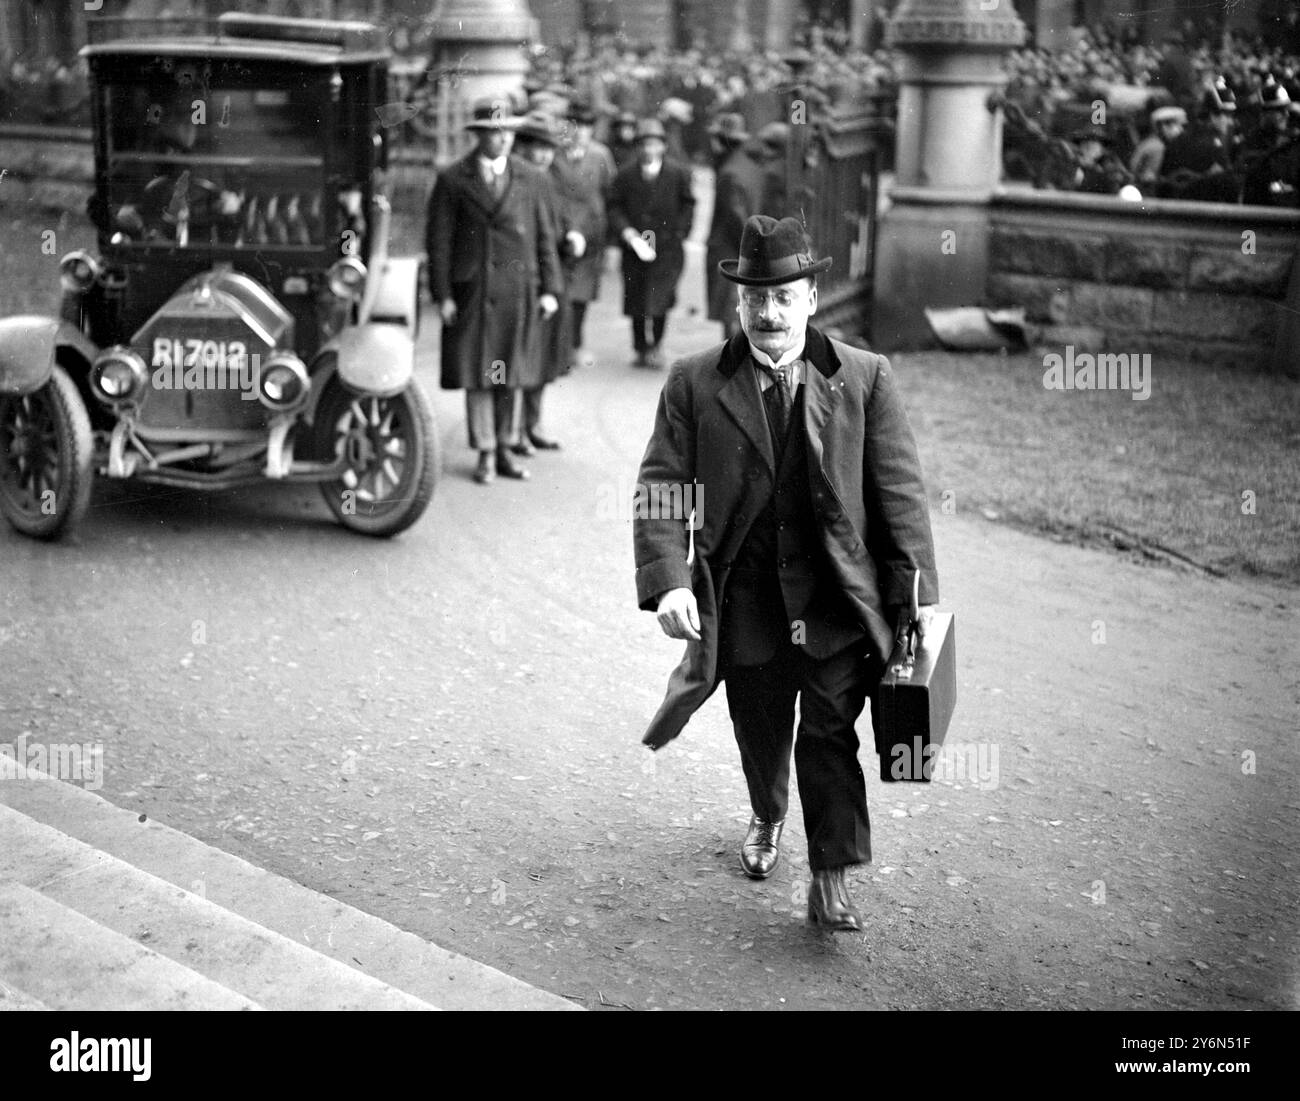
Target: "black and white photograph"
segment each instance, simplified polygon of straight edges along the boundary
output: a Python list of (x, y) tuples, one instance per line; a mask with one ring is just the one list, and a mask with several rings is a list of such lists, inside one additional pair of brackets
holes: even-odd
[(1300, 1006), (1300, 3), (1268, 0), (2, 0), (0, 31), (0, 1009), (19, 1011), (34, 1074), (98, 1072), (165, 1086), (199, 1042), (171, 1011), (210, 1010), (232, 1044), (271, 1042), (240, 1010), (325, 1013), (322, 1037), (421, 1035), (376, 1011), (880, 1013), (855, 1023), (909, 1046), (955, 1011), (974, 1036), (1077, 1033), (1043, 1065), (1099, 1082), (1259, 1074), (1275, 1014)]

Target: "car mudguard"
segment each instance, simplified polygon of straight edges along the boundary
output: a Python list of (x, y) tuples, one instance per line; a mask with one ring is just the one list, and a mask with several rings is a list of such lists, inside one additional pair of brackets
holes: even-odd
[(70, 346), (89, 364), (98, 354), (98, 349), (82, 332), (68, 322), (38, 315), (23, 315), (0, 320), (0, 393), (24, 394), (36, 391), (48, 382), (60, 347)]
[(337, 355), (337, 375), (352, 390), (381, 397), (390, 397), (404, 390), (414, 373), (414, 339), (405, 326), (387, 322), (371, 322), (346, 329), (327, 347)]

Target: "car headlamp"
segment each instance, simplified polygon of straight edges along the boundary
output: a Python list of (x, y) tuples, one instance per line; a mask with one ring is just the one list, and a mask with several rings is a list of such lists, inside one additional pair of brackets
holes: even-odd
[(363, 262), (353, 257), (345, 257), (334, 263), (327, 272), (327, 282), (332, 293), (338, 298), (349, 299), (360, 297), (364, 290), (367, 277), (367, 270)]
[(60, 262), (60, 282), (63, 289), (70, 292), (83, 293), (93, 285), (100, 273), (99, 263), (92, 255), (82, 250), (76, 250), (64, 256)]
[(259, 397), (263, 405), (275, 412), (281, 413), (295, 411), (305, 404), (310, 388), (310, 377), (301, 359), (289, 352), (276, 352), (262, 362), (259, 386)]
[(109, 349), (98, 357), (92, 365), (90, 375), (91, 387), (97, 398), (106, 404), (117, 405), (138, 402), (146, 388), (148, 375), (146, 366), (142, 357), (128, 347), (120, 346)]

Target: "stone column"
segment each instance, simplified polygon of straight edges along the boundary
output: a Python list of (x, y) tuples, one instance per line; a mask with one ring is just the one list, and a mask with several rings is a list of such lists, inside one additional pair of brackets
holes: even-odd
[(892, 205), (878, 225), (872, 328), (873, 342), (884, 349), (923, 345), (931, 339), (922, 308), (980, 304), (984, 296), (988, 262), (988, 206), (1001, 174), (1002, 116), (994, 104), (1006, 81), (1001, 69), (1005, 53), (1024, 42), (1026, 31), (1009, 0), (903, 0), (886, 29), (886, 42), (902, 54), (898, 108), (895, 182), (890, 197)]
[(525, 0), (439, 0), (432, 19), (432, 32), (435, 50), (432, 62), (436, 69), (455, 74), (456, 79), (449, 81), (454, 96), (466, 105), (478, 98), (521, 93), (528, 63), (523, 44), (537, 38), (537, 24)]

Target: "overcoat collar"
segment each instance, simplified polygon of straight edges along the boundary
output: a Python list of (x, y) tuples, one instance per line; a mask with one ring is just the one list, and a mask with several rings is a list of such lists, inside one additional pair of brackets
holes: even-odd
[[(762, 455), (773, 477), (776, 472), (775, 456), (758, 387), (752, 384), (751, 371), (739, 369), (751, 358), (748, 339), (742, 331), (723, 345), (717, 369), (727, 380), (718, 393), (719, 402)], [(821, 460), (821, 433), (841, 393), (841, 387), (833, 380), (841, 365), (832, 345), (824, 335), (810, 326), (807, 330), (803, 360), (817, 369), (804, 371), (805, 398), (803, 405), (806, 431), (815, 459)]]

